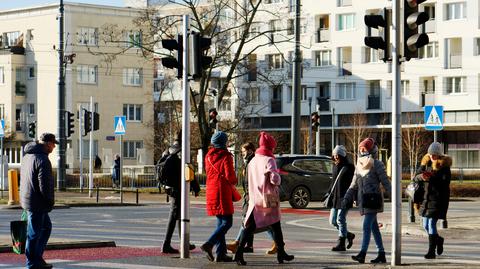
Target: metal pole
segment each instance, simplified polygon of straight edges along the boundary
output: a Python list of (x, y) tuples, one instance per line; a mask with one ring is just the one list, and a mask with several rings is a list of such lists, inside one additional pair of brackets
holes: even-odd
[(312, 142), (313, 137), (312, 136), (312, 120), (310, 115), (312, 114), (311, 108), (312, 106), (312, 97), (310, 97), (308, 98), (309, 104), (309, 123), (310, 123), (308, 127), (309, 133), (309, 138), (307, 154), (311, 154), (312, 146), (313, 143)]
[[(317, 128), (316, 137), (316, 155), (320, 155), (320, 124)], [(316, 109), (316, 110), (319, 114), (320, 110), (320, 106), (317, 102)], [(320, 113), (319, 116), (320, 118)]]
[(293, 64), (292, 93), (292, 106), (291, 129), (291, 154), (300, 154), (300, 147), (299, 143), (300, 139), (300, 125), (301, 111), (300, 107), (301, 73), (301, 68), (300, 43), (300, 0), (296, 0), (295, 11), (295, 25), (294, 29), (295, 35), (295, 48)]
[(182, 109), (182, 154), (181, 187), (181, 239), (180, 256), (182, 259), (189, 258), (190, 254), (189, 249), (190, 243), (190, 215), (189, 208), (190, 204), (189, 195), (190, 184), (186, 180), (185, 168), (190, 159), (190, 126), (189, 122), (190, 114), (190, 99), (188, 77), (188, 55), (189, 57), (188, 48), (189, 48), (188, 43), (189, 15), (183, 15), (183, 61), (182, 65), (183, 67), (182, 78), (183, 76), (182, 85), (183, 92)]
[(93, 151), (93, 111), (94, 107), (93, 102), (93, 96), (91, 96), (90, 99), (90, 111), (91, 115), (90, 117), (91, 121), (91, 125), (89, 137), (90, 141), (89, 142), (89, 197), (92, 197), (93, 187), (93, 157), (92, 159)]
[(66, 164), (65, 155), (66, 146), (65, 123), (65, 77), (64, 70), (65, 72), (64, 59), (64, 9), (63, 0), (60, 0), (59, 11), (59, 48), (58, 52), (59, 62), (59, 68), (58, 91), (58, 124), (57, 129), (59, 140), (59, 144), (57, 148), (58, 159), (57, 160), (57, 190), (65, 190), (65, 182), (66, 172), (65, 168)]
[(432, 131), (434, 132), (434, 142), (437, 142), (438, 140), (437, 134), (438, 135), (436, 130)]
[(1, 157), (0, 164), (1, 164), (0, 171), (1, 175), (0, 176), (0, 189), (2, 190), (2, 194), (3, 196), (3, 191), (5, 188), (4, 168), (3, 147), (4, 137), (2, 136), (0, 139), (0, 159)]
[(335, 107), (334, 109), (333, 104), (331, 101), (332, 106), (331, 123), (331, 151), (333, 154), (333, 150), (335, 147), (335, 135), (334, 131), (335, 119)]
[[(214, 101), (215, 105), (214, 103), (216, 110), (217, 108), (217, 114), (219, 110), (220, 110), (218, 106), (218, 96), (219, 92), (220, 91), (216, 90), (216, 94), (214, 96)], [(219, 129), (218, 119), (216, 125), (215, 130), (216, 132), (220, 130)]]
[(83, 123), (83, 107), (84, 106), (80, 105), (78, 111), (79, 117), (79, 129), (78, 133), (79, 139), (79, 173), (80, 187), (80, 191), (83, 192), (84, 185), (83, 174), (83, 141), (82, 137)]
[[(120, 156), (120, 165), (119, 172), (120, 196), (120, 203), (123, 204), (123, 147), (122, 149), (123, 141), (123, 135), (120, 135), (120, 150), (119, 148)], [(92, 120), (93, 122), (93, 119)]]
[(392, 94), (392, 205), (392, 223), (393, 227), (392, 234), (392, 252), (391, 265), (393, 266), (401, 264), (401, 210), (402, 206), (401, 193), (401, 144), (402, 140), (401, 127), (401, 80), (399, 55), (400, 49), (400, 0), (394, 0), (392, 4), (392, 12), (393, 18), (392, 22), (393, 38), (392, 58), (394, 94)]

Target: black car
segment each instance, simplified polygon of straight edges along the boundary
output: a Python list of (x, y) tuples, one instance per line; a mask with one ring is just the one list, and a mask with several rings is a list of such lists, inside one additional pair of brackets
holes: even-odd
[(332, 162), (329, 156), (319, 155), (283, 155), (279, 156), (276, 156), (277, 167), (281, 176), (280, 197), (281, 201), (288, 201), (293, 208), (304, 208), (308, 205), (310, 201), (320, 201), (324, 196), (328, 190), (332, 179)]

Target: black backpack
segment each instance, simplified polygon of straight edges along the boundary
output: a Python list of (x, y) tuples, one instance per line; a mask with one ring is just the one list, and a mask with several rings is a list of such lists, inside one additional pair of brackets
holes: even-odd
[(179, 178), (180, 168), (178, 164), (180, 163), (180, 159), (177, 154), (167, 154), (160, 159), (157, 163), (155, 169), (155, 179), (165, 186), (170, 187), (174, 187), (172, 188), (178, 187), (179, 183)]

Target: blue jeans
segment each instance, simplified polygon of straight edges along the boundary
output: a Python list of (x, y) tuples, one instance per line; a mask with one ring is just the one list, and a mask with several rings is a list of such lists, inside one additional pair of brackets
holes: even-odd
[(437, 234), (437, 227), (436, 227), (438, 219), (434, 218), (422, 217), (423, 222), (423, 226), (425, 230), (429, 235), (433, 235)]
[(380, 231), (378, 226), (377, 217), (377, 213), (368, 213), (364, 215), (363, 228), (363, 237), (362, 242), (361, 251), (366, 253), (367, 252), (372, 232), (376, 245), (378, 253), (379, 252), (384, 252), (384, 248)]
[(43, 254), (52, 230), (52, 225), (51, 221), (47, 212), (32, 212), (28, 211), (27, 238), (25, 251), (27, 262), (26, 260), (27, 269), (41, 264)]
[(329, 221), (331, 225), (335, 227), (338, 231), (339, 233), (339, 237), (347, 237), (348, 230), (347, 228), (346, 217), (348, 213), (348, 209), (340, 209), (332, 208), (330, 212), (330, 216)]
[(218, 215), (216, 216), (217, 220), (217, 225), (215, 230), (208, 240), (206, 241), (209, 243), (216, 246), (216, 252), (218, 258), (219, 254), (221, 256), (226, 254), (227, 253), (225, 237), (226, 234), (231, 227), (233, 222), (233, 215)]

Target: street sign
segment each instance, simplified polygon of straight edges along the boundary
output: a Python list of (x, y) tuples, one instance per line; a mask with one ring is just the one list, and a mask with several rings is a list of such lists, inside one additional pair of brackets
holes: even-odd
[(4, 119), (1, 119), (0, 122), (0, 137), (4, 137), (5, 132), (4, 128), (5, 130), (5, 124)]
[(443, 106), (425, 106), (424, 109), (424, 115), (425, 129), (428, 130), (442, 130), (443, 128), (444, 117), (443, 116)]
[(117, 135), (125, 135), (126, 131), (126, 117), (124, 116), (114, 116), (114, 134)]

